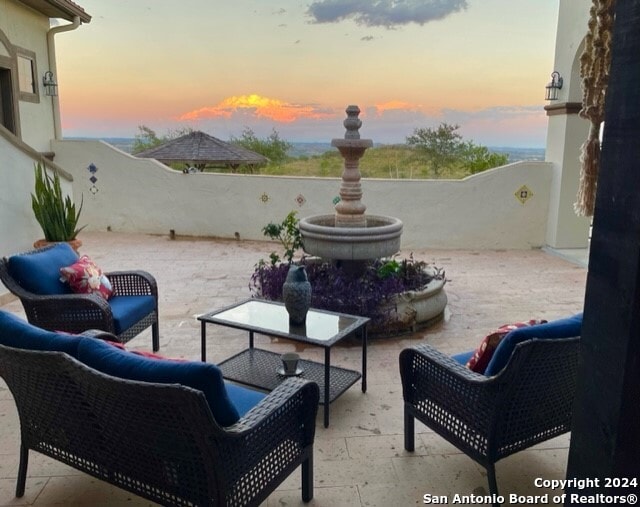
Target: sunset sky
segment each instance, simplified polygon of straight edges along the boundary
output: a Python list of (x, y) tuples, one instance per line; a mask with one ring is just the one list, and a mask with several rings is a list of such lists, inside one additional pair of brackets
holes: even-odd
[(381, 143), (402, 142), (417, 127), (434, 127), (443, 122), (459, 124), (464, 137), (489, 146), (544, 147), (546, 131), (544, 89), (552, 71), (559, 0), (183, 0), (76, 0), (93, 18), (90, 24), (56, 36), (58, 75), (64, 136), (134, 137), (138, 125), (147, 125), (161, 134), (188, 126), (224, 139), (240, 135), (245, 125), (263, 137), (275, 128), (287, 141), (326, 141), (343, 135), (344, 108), (356, 103), (362, 111), (362, 136)]

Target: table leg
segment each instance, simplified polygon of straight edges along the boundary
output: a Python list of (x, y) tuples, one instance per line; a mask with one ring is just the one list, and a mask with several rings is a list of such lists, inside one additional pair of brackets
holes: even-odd
[(250, 348), (254, 348), (254, 333), (253, 331), (249, 331), (249, 346)]
[(329, 425), (329, 409), (330, 401), (329, 403), (330, 393), (330, 349), (328, 346), (325, 350), (325, 358), (324, 387), (324, 426), (326, 429)]
[(362, 336), (362, 392), (366, 394), (367, 386), (367, 328), (366, 323), (361, 330)]
[(206, 323), (203, 321), (201, 321), (201, 360), (202, 362), (206, 362)]

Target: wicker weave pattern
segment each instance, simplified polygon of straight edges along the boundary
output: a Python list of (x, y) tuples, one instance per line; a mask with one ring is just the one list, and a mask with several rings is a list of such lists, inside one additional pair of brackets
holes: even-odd
[[(225, 360), (219, 364), (225, 378), (236, 382), (266, 390), (273, 390), (287, 378), (275, 372), (283, 367), (280, 354), (256, 348), (249, 348)], [(351, 386), (361, 378), (361, 374), (352, 370), (331, 366), (331, 379), (329, 387), (329, 401), (332, 402), (342, 394)], [(321, 392), (325, 390), (325, 365), (307, 360), (300, 360), (298, 365), (303, 371), (301, 378), (317, 383)], [(322, 405), (324, 400), (319, 401)]]
[[(26, 449), (33, 449), (122, 488), (164, 505), (176, 506), (211, 505), (258, 505), (299, 465), (303, 464), (303, 478), (312, 478), (312, 451), (319, 390), (315, 384), (293, 379), (284, 383), (231, 428), (220, 428), (213, 419), (202, 393), (184, 386), (153, 384), (118, 379), (95, 371), (62, 353), (26, 351), (0, 346), (0, 372), (14, 396), (21, 421), (23, 459), (18, 479), (18, 495), (26, 477)], [(303, 484), (303, 491), (312, 496), (312, 483)]]
[(417, 419), (431, 428), (486, 468), (489, 473), (490, 490), (497, 495), (493, 463), (507, 456), (570, 430), (573, 400), (575, 395), (579, 338), (547, 340), (531, 340), (517, 345), (509, 363), (499, 375), (488, 377), (472, 372), (452, 359), (426, 344), (403, 350), (400, 355), (400, 367), (405, 405), (405, 448), (413, 450), (413, 418)]
[(138, 270), (136, 271), (120, 271), (105, 273), (109, 280), (112, 286), (114, 296), (133, 295), (153, 295), (157, 300), (158, 294), (157, 283), (153, 277), (148, 272)]
[[(108, 302), (102, 297), (92, 294), (37, 295), (26, 290), (11, 276), (8, 270), (8, 259), (4, 258), (0, 260), (0, 279), (10, 292), (20, 298), (28, 320), (32, 324), (47, 330), (80, 333), (88, 329), (99, 329), (115, 334), (113, 315)], [(137, 323), (117, 336), (118, 341), (126, 343), (148, 327), (152, 325), (152, 346), (154, 351), (159, 350), (158, 305), (158, 291), (156, 279), (149, 273), (143, 271), (117, 272), (105, 273), (112, 285), (115, 295), (152, 295), (155, 300), (155, 309)], [(19, 255), (29, 255), (53, 247), (49, 246), (39, 250), (34, 250)]]

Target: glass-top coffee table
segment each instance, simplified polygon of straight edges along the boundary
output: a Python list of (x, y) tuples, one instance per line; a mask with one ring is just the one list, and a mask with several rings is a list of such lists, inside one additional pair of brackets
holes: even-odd
[[(324, 348), (325, 356), (324, 364), (300, 358), (298, 365), (301, 370), (300, 377), (317, 383), (323, 396), (320, 403), (324, 405), (324, 426), (329, 427), (329, 404), (362, 378), (362, 392), (366, 392), (367, 385), (366, 380), (367, 328), (368, 318), (346, 314), (313, 309), (308, 312), (305, 325), (295, 326), (290, 324), (288, 314), (282, 303), (255, 299), (249, 299), (225, 308), (202, 315), (197, 318), (201, 321), (201, 359), (206, 362), (206, 327), (207, 323), (249, 331), (249, 348), (223, 361), (219, 365), (226, 379), (261, 389), (272, 390), (287, 378), (277, 371), (282, 368), (281, 354), (254, 347), (254, 333), (286, 338), (295, 341), (311, 344)], [(332, 346), (353, 333), (360, 334), (362, 345), (362, 371), (360, 372), (331, 365), (330, 355)]]

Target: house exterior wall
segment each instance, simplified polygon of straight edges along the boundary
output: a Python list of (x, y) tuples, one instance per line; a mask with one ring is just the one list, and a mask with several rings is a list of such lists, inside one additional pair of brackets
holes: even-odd
[[(171, 170), (153, 160), (136, 158), (99, 141), (79, 141), (64, 140), (53, 142), (57, 162), (73, 175), (74, 199), (85, 200), (81, 222), (90, 230), (169, 234), (170, 229), (181, 235), (263, 240), (262, 228), (269, 222), (279, 222), (293, 209), (302, 217), (333, 212), (333, 199), (339, 194), (340, 180), (335, 178), (286, 177), (204, 173), (186, 174)], [(541, 247), (544, 243), (551, 179), (551, 166), (543, 162), (521, 162), (492, 170), (461, 180), (362, 180), (363, 198), (368, 214), (395, 216), (404, 222), (402, 248), (504, 249), (525, 249)], [(534, 195), (523, 204), (515, 194), (523, 185)], [(91, 164), (98, 170), (92, 174), (88, 169)], [(93, 175), (97, 178), (95, 184), (88, 179)]]
[[(44, 236), (32, 213), (30, 196), (34, 186), (34, 163), (40, 158), (38, 153), (51, 151), (50, 141), (54, 136), (53, 107), (50, 97), (45, 96), (41, 84), (43, 74), (48, 68), (47, 32), (49, 28), (49, 18), (13, 0), (0, 0), (0, 54), (6, 63), (9, 59), (12, 77), (15, 82), (14, 91), (18, 100), (17, 119), (19, 139), (0, 126), (0, 210), (0, 255), (4, 256), (32, 248), (33, 242)], [(23, 49), (35, 58), (35, 76), (39, 98), (34, 102), (19, 100), (16, 53)], [(62, 178), (63, 191), (68, 193), (72, 191), (70, 182)], [(0, 284), (0, 303), (9, 295), (4, 286)]]
[(35, 77), (39, 93), (39, 99), (37, 103), (19, 100), (19, 110), (21, 134), (21, 139), (37, 151), (46, 152), (50, 151), (50, 141), (54, 136), (53, 106), (52, 98), (45, 95), (42, 86), (42, 79), (44, 74), (49, 68), (48, 58), (47, 35), (49, 28), (49, 18), (13, 0), (0, 0), (0, 29), (14, 48), (21, 48), (35, 53), (36, 72)]
[[(31, 195), (35, 185), (34, 165), (38, 158), (36, 153), (22, 148), (15, 143), (9, 140), (9, 134), (5, 131), (0, 133), (0, 152), (2, 159), (0, 166), (0, 179), (3, 183), (0, 187), (0, 257), (32, 248), (34, 241), (43, 237), (43, 233), (34, 217), (31, 206)], [(71, 183), (62, 173), (60, 180), (63, 193), (71, 195), (73, 191)]]
[[(0, 166), (0, 179), (3, 183), (0, 187), (0, 200), (2, 211), (0, 218), (0, 257), (30, 248), (35, 240), (43, 236), (33, 216), (31, 208), (30, 193), (34, 187), (33, 161), (29, 156), (12, 146), (4, 136), (0, 136), (0, 152), (2, 156), (2, 162)], [(26, 170), (29, 166), (32, 170)]]

